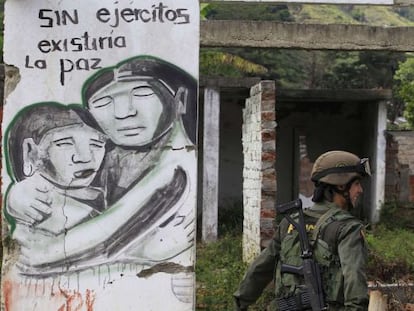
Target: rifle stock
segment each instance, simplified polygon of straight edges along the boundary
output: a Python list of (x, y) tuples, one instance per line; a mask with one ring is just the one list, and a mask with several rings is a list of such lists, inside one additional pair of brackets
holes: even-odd
[[(303, 275), (308, 293), (312, 310), (315, 311), (327, 310), (322, 287), (322, 279), (318, 263), (313, 259), (313, 251), (310, 245), (306, 229), (302, 207), (302, 201), (299, 199), (290, 202), (276, 206), (277, 212), (284, 215), (293, 227), (298, 231), (303, 262), (302, 266), (297, 267), (285, 264), (282, 265), (281, 272), (284, 272)], [(298, 213), (298, 222), (294, 221), (290, 215), (293, 213)], [(281, 308), (282, 311), (285, 309)]]

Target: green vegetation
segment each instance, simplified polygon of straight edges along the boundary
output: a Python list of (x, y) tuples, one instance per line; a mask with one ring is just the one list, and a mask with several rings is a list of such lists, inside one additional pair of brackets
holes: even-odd
[(382, 206), (381, 215), (381, 221), (379, 225), (373, 227), (367, 235), (367, 241), (371, 251), (370, 256), (369, 273), (371, 280), (378, 280), (391, 283), (397, 280), (406, 279), (413, 276), (414, 270), (414, 205), (405, 205), (398, 202), (388, 202)]
[(221, 76), (223, 75), (229, 77), (242, 77), (247, 75), (251, 75), (260, 76), (266, 73), (267, 69), (263, 66), (254, 63), (233, 54), (211, 49), (209, 50), (205, 49), (200, 52), (200, 74), (211, 76)]
[(249, 3), (237, 3), (237, 10), (234, 9), (235, 4), (230, 2), (213, 2), (203, 7), (203, 16), (208, 19), (221, 20), (271, 20), (285, 22), (312, 23), (320, 23), (327, 24), (331, 23), (348, 24), (366, 24), (380, 26), (410, 26), (414, 25), (414, 8), (409, 6), (401, 7), (379, 6), (345, 5), (316, 5), (310, 4), (306, 5), (298, 4), (289, 4)]
[(400, 63), (398, 69), (395, 74), (394, 78), (397, 82), (395, 89), (396, 96), (405, 102), (405, 108), (404, 115), (412, 129), (414, 126), (414, 58), (412, 54), (408, 54), (409, 56), (405, 61)]
[[(247, 266), (242, 260), (242, 244), (240, 235), (236, 236), (231, 234), (227, 234), (215, 243), (206, 244), (198, 243), (197, 248), (197, 261), (196, 268), (197, 288), (196, 311), (209, 310), (225, 311), (234, 309), (234, 301), (232, 296), (243, 276)], [(266, 305), (272, 298), (272, 289), (268, 288), (256, 304), (248, 309), (254, 311), (262, 311), (266, 309)]]
[(359, 22), (354, 19), (353, 15), (340, 9), (341, 8), (337, 6), (327, 5), (304, 5), (300, 6), (296, 6), (296, 8), (294, 16), (296, 21), (303, 23), (316, 23), (327, 24), (331, 23), (350, 24), (355, 24)]
[(407, 280), (414, 275), (414, 232), (410, 230), (398, 228), (388, 229), (384, 226), (381, 225), (367, 235), (367, 240), (370, 250), (370, 261), (368, 273), (371, 280), (378, 280), (382, 282), (391, 283), (401, 280)]
[[(362, 10), (366, 23), (371, 25), (386, 26), (414, 26), (414, 21), (410, 20), (403, 16), (399, 15), (397, 11), (393, 10), (392, 8), (380, 7), (374, 7), (366, 7)], [(414, 11), (411, 11), (411, 15), (412, 13)]]
[(222, 238), (217, 242), (209, 244), (204, 244), (198, 243), (197, 250), (197, 263), (196, 267), (197, 287), (197, 310), (231, 310), (233, 305), (232, 294), (235, 290), (247, 266), (242, 262), (241, 255), (241, 239), (229, 235)]
[(208, 5), (205, 16), (207, 19), (222, 20), (273, 20), (286, 22), (290, 22), (294, 21), (287, 5), (259, 3), (237, 3), (237, 9), (235, 9), (235, 4), (230, 2), (214, 2)]

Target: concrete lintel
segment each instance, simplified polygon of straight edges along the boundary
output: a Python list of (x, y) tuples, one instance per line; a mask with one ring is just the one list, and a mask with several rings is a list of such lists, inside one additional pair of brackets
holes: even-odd
[(267, 48), (309, 49), (318, 50), (328, 49), (343, 50), (377, 50), (400, 51), (414, 51), (414, 27), (389, 27), (358, 25), (334, 24), (309, 24), (287, 23), (268, 21), (237, 21), (233, 20), (223, 21), (209, 20), (211, 21), (201, 21), (200, 36), (200, 43), (202, 47), (244, 47)]
[(389, 89), (286, 89), (280, 88), (277, 95), (278, 99), (285, 102), (289, 102), (291, 101), (296, 102), (299, 100), (302, 102), (333, 102), (338, 101), (342, 102), (351, 101), (371, 102), (384, 101), (392, 99), (392, 91)]
[(213, 87), (218, 88), (216, 87), (223, 88), (250, 88), (261, 81), (261, 77), (245, 77), (239, 78), (221, 77), (200, 76), (199, 85), (202, 87)]

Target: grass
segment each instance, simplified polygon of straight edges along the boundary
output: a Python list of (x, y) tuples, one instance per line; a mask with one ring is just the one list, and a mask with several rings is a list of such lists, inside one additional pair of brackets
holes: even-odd
[(197, 263), (196, 267), (197, 287), (197, 303), (196, 310), (232, 310), (233, 306), (232, 294), (236, 289), (239, 282), (247, 266), (242, 262), (241, 255), (241, 239), (229, 235), (222, 238), (218, 241), (214, 243), (206, 244), (198, 243), (197, 248)]
[(385, 225), (380, 225), (372, 232), (368, 234), (366, 238), (368, 243), (370, 252), (368, 270), (368, 274), (371, 280), (377, 280), (382, 282), (391, 283), (399, 281), (399, 280), (412, 279), (414, 271), (414, 232), (404, 229), (394, 228), (396, 229), (388, 229)]
[[(234, 310), (233, 294), (236, 290), (247, 268), (246, 264), (242, 262), (241, 221), (239, 210), (232, 216), (230, 211), (223, 216), (226, 220), (226, 224), (220, 223), (224, 228), (220, 239), (216, 242), (208, 244), (197, 243), (197, 252), (196, 275), (197, 279), (197, 298), (196, 311), (202, 311), (206, 310), (229, 311)], [(413, 281), (414, 271), (414, 231), (411, 227), (414, 217), (414, 209), (410, 208), (406, 211), (402, 206), (396, 203), (389, 203), (384, 206), (381, 219), (385, 219), (381, 223), (370, 230), (367, 235), (367, 240), (370, 251), (368, 270), (369, 279), (386, 283), (394, 282), (398, 280)], [(273, 298), (271, 284), (254, 306), (250, 306), (249, 310), (260, 311), (266, 310), (266, 306)], [(404, 297), (414, 304), (414, 295), (411, 291)], [(229, 223), (233, 224), (231, 226), (225, 225)]]
[(370, 251), (368, 275), (374, 280), (390, 283), (403, 279), (409, 279), (414, 282), (414, 207), (410, 205), (406, 205), (396, 202), (389, 202), (383, 205), (381, 213), (381, 223), (373, 227), (367, 235), (367, 240)]
[[(208, 244), (197, 243), (197, 261), (196, 268), (197, 288), (196, 311), (206, 310), (229, 311), (234, 310), (234, 306), (233, 294), (236, 290), (247, 268), (247, 264), (242, 261), (242, 248), (241, 235), (236, 236), (231, 234), (227, 234), (216, 242)], [(270, 287), (266, 291), (254, 306), (250, 307), (249, 310), (262, 311), (266, 309), (266, 305), (272, 298), (272, 291)]]

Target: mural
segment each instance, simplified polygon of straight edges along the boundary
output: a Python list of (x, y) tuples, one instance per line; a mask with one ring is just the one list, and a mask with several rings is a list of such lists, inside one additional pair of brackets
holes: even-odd
[[(182, 117), (188, 108), (196, 99), (196, 81), (171, 65), (154, 58), (136, 57), (123, 62), (117, 66), (103, 69), (86, 81), (83, 92), (84, 105), (70, 108), (56, 103), (38, 103), (20, 112), (6, 133), (8, 158), (16, 182), (11, 186), (6, 199), (7, 212), (16, 220), (13, 238), (19, 242), (21, 252), (17, 265), (20, 275), (36, 278), (53, 277), (96, 267), (100, 265), (129, 264), (151, 265), (169, 260), (194, 247), (195, 221), (194, 200), (189, 200), (190, 189), (195, 186), (195, 150), (188, 150), (188, 146), (194, 145), (189, 136), (195, 137), (195, 123), (193, 118), (185, 125)], [(182, 269), (186, 269), (193, 264), (189, 262)]]
[[(58, 83), (63, 93), (57, 94), (55, 90), (45, 92), (43, 100), (29, 100), (32, 96), (18, 92), (20, 84), (12, 95), (25, 98), (29, 103), (9, 111), (3, 138), (5, 166), (3, 174), (9, 181), (4, 192), (3, 212), (9, 225), (9, 235), (13, 243), (6, 248), (2, 274), (2, 310), (166, 310), (194, 310), (195, 286), (194, 264), (195, 256), (197, 156), (196, 152), (197, 78), (179, 65), (163, 59), (156, 53), (131, 55), (112, 63), (110, 52), (93, 73), (80, 75), (83, 80), (73, 79), (70, 72), (61, 68)], [(118, 27), (126, 15), (116, 8), (114, 13), (115, 22), (110, 27)], [(96, 14), (98, 20), (103, 23), (108, 15), (102, 7)], [(120, 48), (128, 43), (128, 37), (119, 35), (116, 41)], [(180, 15), (185, 22), (185, 9), (177, 9), (175, 15), (176, 25)], [(38, 16), (46, 24), (48, 11), (41, 9)], [(160, 2), (157, 17), (162, 20), (161, 10), (168, 10)], [(69, 15), (74, 23), (80, 18), (77, 14)], [(164, 13), (170, 22), (174, 15)], [(80, 87), (70, 87), (70, 80)], [(34, 99), (39, 99), (41, 95), (32, 95)], [(70, 95), (66, 95), (67, 88), (71, 89)]]

